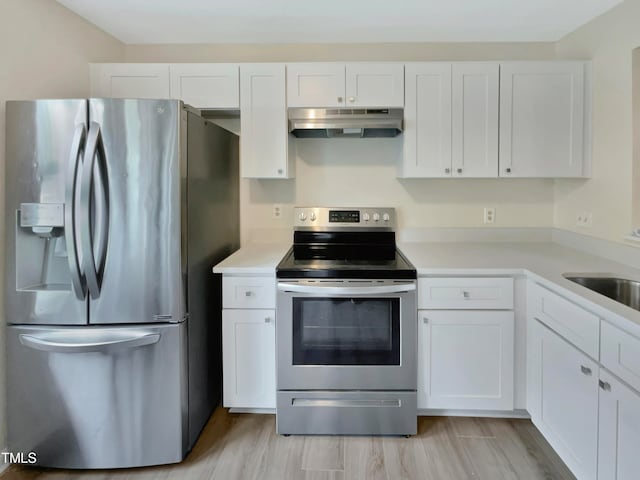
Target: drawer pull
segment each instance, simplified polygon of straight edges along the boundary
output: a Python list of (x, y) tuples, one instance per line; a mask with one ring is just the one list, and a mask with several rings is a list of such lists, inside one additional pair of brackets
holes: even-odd
[(591, 368), (586, 367), (581, 365), (581, 372), (586, 375), (590, 376), (592, 373), (592, 372)]
[(602, 390), (607, 391), (611, 391), (611, 385), (607, 382), (605, 382), (601, 380), (599, 380), (599, 386)]
[(469, 299), (470, 297), (470, 293), (467, 291), (463, 291), (463, 296), (465, 299)]
[(245, 293), (245, 297), (250, 297), (254, 295), (255, 294), (251, 291), (246, 291)]
[(423, 322), (424, 324), (428, 324), (429, 321), (427, 317), (423, 317)]
[(271, 318), (269, 317), (265, 317), (264, 321), (265, 323), (269, 323), (271, 322)]

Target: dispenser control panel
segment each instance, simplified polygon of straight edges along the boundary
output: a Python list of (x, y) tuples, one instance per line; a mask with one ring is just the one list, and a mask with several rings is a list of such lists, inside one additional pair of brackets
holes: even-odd
[(44, 203), (22, 203), (20, 206), (20, 227), (64, 227), (64, 204)]

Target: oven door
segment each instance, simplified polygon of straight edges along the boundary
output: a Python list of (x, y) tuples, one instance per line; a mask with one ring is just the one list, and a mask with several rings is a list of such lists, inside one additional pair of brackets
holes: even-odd
[(417, 382), (416, 361), (417, 339), (415, 281), (343, 280), (295, 281), (278, 282), (277, 321), (277, 352), (278, 390), (415, 390)]

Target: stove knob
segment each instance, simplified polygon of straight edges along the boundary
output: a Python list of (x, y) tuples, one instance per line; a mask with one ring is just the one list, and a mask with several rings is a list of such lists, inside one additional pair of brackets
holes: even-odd
[(309, 217), (312, 222), (316, 220), (316, 216), (315, 212), (312, 212)]
[(370, 219), (370, 215), (367, 213), (363, 213), (362, 219), (364, 220), (362, 221), (368, 222)]
[(303, 212), (302, 211), (299, 215), (300, 222), (301, 221), (305, 221), (306, 219), (307, 218), (305, 213)]
[(380, 215), (378, 213), (374, 213), (373, 216), (374, 223), (375, 222), (379, 222), (380, 219)]
[(387, 213), (383, 214), (383, 218), (382, 216), (384, 222), (389, 222), (390, 218), (389, 214)]

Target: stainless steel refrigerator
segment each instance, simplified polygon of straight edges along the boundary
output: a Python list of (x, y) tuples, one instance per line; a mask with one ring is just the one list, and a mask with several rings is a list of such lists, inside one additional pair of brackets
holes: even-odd
[(6, 208), (5, 311), (7, 324), (8, 446), (12, 452), (36, 452), (38, 465), (69, 468), (113, 468), (180, 462), (191, 448), (219, 399), (221, 382), (220, 285), (210, 268), (239, 247), (238, 137), (200, 117), (177, 100), (81, 99), (6, 102)]

